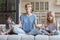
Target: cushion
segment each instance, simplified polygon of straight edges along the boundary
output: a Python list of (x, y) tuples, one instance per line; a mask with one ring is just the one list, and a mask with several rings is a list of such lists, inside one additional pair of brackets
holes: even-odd
[(22, 40), (34, 40), (34, 36), (30, 35), (22, 35)]
[(0, 35), (0, 40), (7, 40), (8, 35)]
[(49, 40), (49, 37), (46, 35), (37, 35), (36, 37), (35, 35), (35, 40)]
[(56, 35), (52, 36), (49, 36), (49, 39), (52, 40), (60, 40), (60, 35)]
[(7, 40), (21, 40), (21, 36), (17, 35), (8, 35)]

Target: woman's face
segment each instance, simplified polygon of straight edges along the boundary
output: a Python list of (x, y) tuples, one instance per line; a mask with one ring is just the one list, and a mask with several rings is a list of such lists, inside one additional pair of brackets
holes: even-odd
[(52, 21), (50, 20), (53, 20), (53, 15), (52, 14), (48, 14), (48, 18), (47, 16), (48, 20)]
[(26, 11), (27, 12), (31, 12), (32, 7), (30, 6), (32, 5), (27, 5), (26, 9), (25, 7)]

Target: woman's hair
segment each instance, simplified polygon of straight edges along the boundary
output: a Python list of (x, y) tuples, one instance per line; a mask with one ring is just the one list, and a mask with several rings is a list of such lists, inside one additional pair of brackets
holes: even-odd
[[(55, 22), (55, 14), (54, 13), (50, 11), (50, 12), (47, 13), (47, 24)], [(50, 20), (49, 21), (48, 16), (52, 16), (52, 20)]]
[[(27, 3), (26, 5), (25, 3), (25, 11), (28, 5), (32, 8), (32, 4), (31, 3)], [(31, 9), (31, 13), (32, 12), (35, 10)]]
[(26, 5), (25, 3), (25, 8), (27, 8), (27, 4), (28, 5), (32, 6), (31, 3), (27, 3)]

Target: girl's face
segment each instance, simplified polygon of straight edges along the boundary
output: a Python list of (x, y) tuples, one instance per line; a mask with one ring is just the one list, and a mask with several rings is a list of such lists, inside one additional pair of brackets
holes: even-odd
[(11, 18), (9, 18), (5, 21), (8, 23), (11, 23)]
[(32, 7), (30, 6), (32, 5), (27, 5), (26, 9), (25, 7), (26, 11), (27, 12), (31, 12)]
[(48, 20), (52, 21), (50, 20), (53, 20), (53, 15), (51, 14), (52, 13), (48, 14), (48, 18), (47, 16)]

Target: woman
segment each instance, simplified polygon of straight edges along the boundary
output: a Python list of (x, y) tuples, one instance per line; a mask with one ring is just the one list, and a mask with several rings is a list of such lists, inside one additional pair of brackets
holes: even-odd
[[(20, 34), (23, 30), (23, 34), (28, 34), (35, 35), (39, 33), (40, 26), (39, 28), (37, 25), (37, 16), (36, 15), (32, 13), (32, 5), (30, 3), (26, 3), (28, 4), (25, 4), (25, 7), (26, 13), (25, 13), (20, 16), (19, 25), (22, 25), (22, 28), (20, 28), (14, 27), (17, 29), (14, 29), (14, 32), (18, 34)], [(37, 29), (34, 29), (35, 28)], [(20, 30), (20, 31), (19, 32), (19, 30)]]

